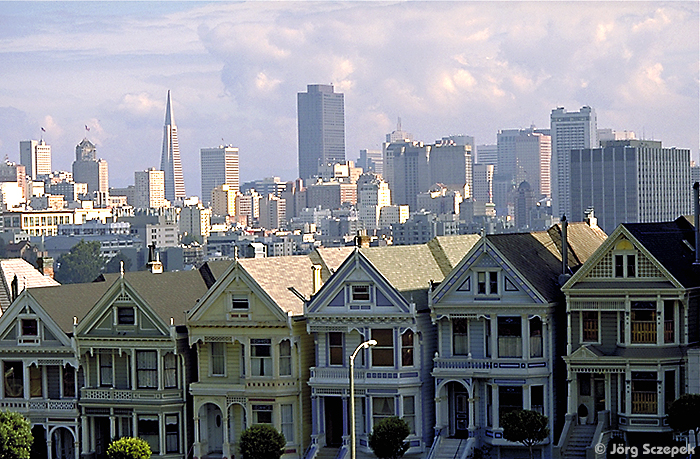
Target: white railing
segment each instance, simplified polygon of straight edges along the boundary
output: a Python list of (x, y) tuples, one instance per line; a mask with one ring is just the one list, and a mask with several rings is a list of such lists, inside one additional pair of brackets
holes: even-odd
[[(419, 369), (413, 368), (404, 368), (399, 370), (392, 367), (378, 367), (366, 369), (355, 369), (354, 374), (355, 381), (358, 382), (369, 380), (374, 381), (404, 379), (414, 374), (417, 379), (420, 375)], [(312, 367), (310, 380), (334, 380), (349, 381), (349, 368), (334, 368)]]
[(29, 411), (43, 411), (62, 412), (76, 410), (77, 408), (77, 404), (76, 400), (12, 400), (6, 399), (0, 401), (0, 409), (4, 410)]
[[(472, 369), (476, 370), (491, 369), (497, 369), (502, 368), (512, 371), (516, 366), (519, 367), (524, 363), (522, 359), (507, 359), (503, 358), (497, 359), (472, 359), (462, 357), (458, 358), (437, 358), (433, 359), (434, 363), (434, 370), (467, 370)], [(541, 358), (532, 359), (528, 362), (536, 365), (536, 367), (547, 366), (545, 361)]]
[(132, 390), (110, 389), (101, 389), (81, 388), (81, 401), (121, 401), (144, 400), (177, 400), (182, 399), (182, 392), (179, 390), (167, 390), (163, 391), (149, 390)]

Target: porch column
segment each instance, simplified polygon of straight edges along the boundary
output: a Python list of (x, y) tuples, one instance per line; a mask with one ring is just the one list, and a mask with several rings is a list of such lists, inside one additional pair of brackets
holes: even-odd
[(233, 456), (230, 452), (230, 441), (229, 436), (230, 432), (229, 419), (229, 410), (227, 406), (226, 408), (222, 413), (223, 420), (222, 424), (223, 428), (223, 443), (222, 450), (224, 458), (229, 458)]
[(115, 417), (112, 409), (111, 411), (110, 409), (111, 413), (109, 417), (110, 423), (110, 438), (116, 438), (117, 434), (116, 429), (116, 424)]
[(349, 444), (350, 431), (349, 430), (353, 426), (349, 426), (350, 422), (349, 417), (349, 412), (348, 398), (350, 401), (350, 403), (355, 403), (355, 398), (351, 393), (349, 397), (343, 397), (342, 409), (343, 421), (343, 444), (345, 445)]
[(201, 446), (200, 436), (201, 434), (200, 429), (200, 425), (199, 410), (196, 410), (196, 414), (194, 418), (194, 435), (193, 454), (195, 459), (202, 457)]
[(476, 393), (475, 395), (476, 387), (476, 382), (472, 381), (470, 396), (468, 400), (469, 404), (469, 421), (468, 430), (471, 432), (476, 430), (477, 428), (475, 420), (475, 411)]
[(88, 420), (87, 416), (83, 415), (80, 417), (81, 427), (81, 438), (82, 436), (81, 445), (81, 454), (88, 454), (89, 450), (89, 435)]
[(490, 322), (491, 330), (490, 336), (490, 340), (491, 358), (497, 358), (499, 350), (498, 347), (498, 316), (491, 316)]
[(499, 401), (500, 395), (499, 386), (494, 383), (491, 387), (492, 391), (496, 393), (492, 397), (493, 404), (492, 411), (493, 428), (495, 429), (499, 428), (500, 424), (500, 420), (499, 411), (500, 399)]
[(314, 395), (311, 398), (312, 426), (311, 424), (312, 429), (311, 432), (312, 438), (312, 442), (314, 437), (314, 436), (318, 434), (319, 430), (318, 422), (320, 414), (319, 408), (318, 397)]

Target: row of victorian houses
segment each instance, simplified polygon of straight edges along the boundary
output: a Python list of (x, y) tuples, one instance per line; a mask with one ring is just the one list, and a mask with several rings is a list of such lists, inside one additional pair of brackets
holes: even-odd
[[(516, 409), (532, 409), (549, 416), (551, 435), (537, 448), (543, 458), (575, 454), (574, 436), (591, 445), (615, 433), (634, 443), (636, 436), (671, 433), (665, 421), (666, 406), (682, 392), (697, 391), (689, 364), (698, 360), (689, 348), (699, 340), (698, 276), (694, 226), (684, 218), (669, 223), (621, 225), (608, 237), (594, 225), (575, 223), (533, 233), (439, 237), (424, 245), (317, 249), (309, 255), (205, 263), (199, 270), (169, 273), (141, 272), (104, 275), (94, 283), (24, 288), (0, 317), (0, 358), (3, 380), (0, 386), (0, 408), (21, 412), (31, 419), (39, 458), (103, 458), (110, 440), (124, 435), (145, 438), (158, 458), (237, 458), (241, 431), (255, 423), (273, 424), (287, 440), (284, 458), (312, 459), (323, 449), (338, 448), (337, 458), (349, 457), (350, 403), (355, 404), (357, 449), (368, 452), (367, 434), (386, 416), (400, 416), (410, 424), (410, 452), (427, 458), (455, 438), (471, 449), (485, 447), (494, 458), (521, 457), (525, 449), (502, 438), (502, 415)], [(355, 398), (349, 394), (349, 355), (370, 338), (378, 343), (359, 352), (355, 360)]]

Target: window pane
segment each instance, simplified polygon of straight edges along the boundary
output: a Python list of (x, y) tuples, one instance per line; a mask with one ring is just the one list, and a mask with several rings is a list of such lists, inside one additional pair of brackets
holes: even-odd
[(164, 386), (167, 388), (173, 388), (177, 387), (177, 356), (171, 353), (167, 353), (164, 358)]
[(179, 426), (178, 417), (177, 413), (172, 415), (165, 415), (166, 431), (166, 452), (171, 453), (179, 453)]
[(370, 287), (367, 285), (353, 285), (352, 288), (352, 301), (370, 301)]
[(99, 354), (100, 370), (100, 386), (112, 386), (113, 381), (112, 362), (112, 354)]
[(464, 319), (455, 319), (452, 321), (453, 335), (453, 351), (454, 355), (468, 355), (468, 320)]
[(157, 351), (137, 351), (136, 355), (137, 365), (137, 386), (140, 388), (157, 388), (158, 384)]
[(287, 443), (294, 443), (293, 407), (292, 404), (283, 404), (280, 406), (281, 412), (281, 432), (284, 436)]
[(216, 375), (218, 376), (225, 375), (225, 343), (216, 342), (210, 343), (211, 355), (211, 361), (212, 375)]
[(416, 433), (415, 426), (415, 396), (403, 396), (403, 418), (409, 426), (410, 431), (411, 435)]
[(159, 453), (159, 432), (158, 434), (159, 424), (158, 417), (154, 415), (142, 415), (138, 417), (138, 436), (148, 443), (153, 453)]
[(42, 372), (40, 367), (33, 365), (29, 367), (30, 387), (30, 397), (42, 397)]
[(394, 416), (394, 397), (372, 397), (373, 425), (375, 425), (383, 419), (389, 417)]
[(133, 325), (135, 322), (135, 315), (133, 307), (120, 307), (117, 309), (118, 315), (118, 324), (125, 325)]
[(280, 343), (280, 376), (291, 376), (291, 345), (289, 340), (285, 340)]
[(38, 323), (36, 319), (22, 319), (21, 323), (22, 325), (22, 336), (38, 336)]
[(372, 366), (394, 366), (393, 329), (374, 329), (372, 332), (372, 338), (377, 341), (377, 345), (372, 347)]
[(596, 342), (599, 340), (598, 335), (598, 311), (582, 311), (582, 322), (583, 338), (582, 336), (584, 342)]
[(75, 397), (75, 369), (71, 366), (64, 366), (63, 369), (63, 397)]
[(522, 404), (523, 396), (522, 386), (499, 386), (499, 420), (507, 413), (513, 411), (522, 409), (523, 405)]
[(330, 365), (344, 365), (343, 333), (338, 332), (330, 332), (328, 335), (329, 341), (330, 361)]
[(414, 349), (413, 347), (414, 335), (412, 331), (408, 330), (403, 334), (401, 338), (402, 342), (402, 366), (413, 366), (413, 353)]

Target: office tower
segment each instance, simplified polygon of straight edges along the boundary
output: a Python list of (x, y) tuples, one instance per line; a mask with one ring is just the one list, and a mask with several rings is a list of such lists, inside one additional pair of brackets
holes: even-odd
[(357, 200), (358, 218), (363, 224), (365, 229), (372, 230), (378, 228), (379, 219), (381, 208), (391, 205), (390, 191), (388, 185), (378, 174), (370, 173), (364, 173), (357, 182)]
[(215, 186), (211, 192), (211, 206), (213, 215), (224, 216), (233, 216), (236, 214), (235, 209), (235, 202), (238, 191), (228, 184), (220, 184), (222, 185)]
[(201, 183), (202, 201), (206, 204), (210, 203), (212, 190), (216, 187), (223, 184), (229, 185), (230, 190), (234, 192), (239, 191), (239, 149), (235, 147), (221, 145), (214, 148), (203, 148), (200, 150), (201, 166)]
[(382, 144), (383, 170), (383, 174), (382, 175), (389, 185), (390, 189), (392, 188), (394, 173), (394, 156), (400, 153), (401, 145), (412, 142), (413, 138), (412, 134), (402, 130), (401, 123), (401, 118), (398, 118), (397, 126), (396, 130), (386, 135), (386, 141)]
[(183, 206), (179, 215), (179, 233), (183, 236), (188, 235), (192, 237), (200, 243), (205, 243), (211, 231), (211, 220), (212, 210), (209, 208), (204, 208), (200, 203)]
[(495, 145), (478, 145), (476, 148), (476, 154), (475, 163), (480, 164), (489, 164), (493, 165), (497, 167), (498, 155), (498, 148), (497, 144)]
[(35, 181), (39, 176), (51, 174), (52, 169), (51, 146), (46, 144), (42, 138), (40, 141), (33, 140), (23, 141), (20, 142), (20, 164), (24, 165), (26, 169), (26, 176)]
[(661, 141), (629, 140), (605, 142), (602, 148), (575, 149), (570, 152), (570, 177), (571, 215), (566, 217), (573, 221), (583, 221), (588, 209), (593, 209), (598, 220), (598, 225), (609, 234), (621, 223), (641, 223), (670, 221), (681, 215), (692, 213), (690, 157), (690, 149), (662, 148)]
[(553, 207), (553, 215), (558, 218), (571, 213), (570, 186), (570, 151), (576, 149), (598, 148), (597, 125), (597, 120), (595, 112), (591, 107), (584, 106), (577, 112), (566, 112), (562, 106), (552, 110), (550, 119), (552, 159), (551, 164), (551, 184)]
[(259, 219), (260, 227), (267, 229), (278, 229), (284, 227), (286, 223), (286, 200), (269, 193), (268, 195), (262, 197), (259, 202)]
[[(459, 137), (469, 137), (471, 143), (456, 143), (459, 142), (466, 142), (464, 138), (455, 140), (454, 136), (444, 138), (431, 147), (429, 158), (431, 180), (431, 184), (439, 183), (447, 186), (453, 189), (458, 187), (461, 191), (462, 197), (466, 198), (471, 196), (473, 184), (472, 181), (472, 158), (471, 153), (473, 145), (473, 138), (466, 136)], [(428, 191), (426, 189), (420, 189), (419, 193)]]
[(81, 183), (87, 183), (88, 187), (88, 193), (100, 192), (104, 193), (108, 192), (109, 187), (108, 182), (108, 165), (106, 161), (102, 159), (96, 159), (96, 149), (94, 144), (85, 138), (76, 147), (76, 159), (73, 163), (72, 167), (73, 175), (73, 181)]
[(26, 176), (26, 167), (21, 164), (17, 164), (6, 159), (4, 162), (0, 162), (0, 183), (12, 182), (17, 184), (21, 190), (21, 196), (23, 201), (27, 198), (28, 194)]
[(146, 171), (135, 171), (134, 204), (134, 208), (154, 208), (167, 207), (168, 203), (165, 198), (165, 175), (164, 171), (151, 168)]
[(236, 217), (237, 221), (242, 222), (247, 225), (252, 225), (254, 220), (259, 219), (259, 214), (261, 195), (254, 190), (249, 190), (244, 194), (238, 193), (235, 199)]
[(393, 204), (408, 205), (412, 212), (416, 209), (418, 193), (428, 190), (432, 183), (430, 168), (430, 156), (431, 146), (418, 141), (392, 143), (387, 146), (385, 158), (391, 158), (392, 170), (392, 176), (387, 176)]
[(632, 140), (636, 139), (636, 134), (632, 131), (616, 131), (610, 128), (603, 128), (597, 130), (599, 143), (602, 144), (603, 141), (620, 140)]
[(306, 180), (316, 175), (319, 163), (329, 163), (341, 162), (345, 160), (345, 133), (344, 110), (344, 95), (340, 93), (335, 93), (332, 85), (307, 85), (307, 92), (297, 94), (298, 121), (298, 159), (299, 177)]
[(472, 196), (474, 201), (485, 203), (493, 203), (493, 184), (494, 170), (495, 166), (492, 164), (484, 164), (478, 163), (473, 165), (473, 192)]
[(535, 193), (530, 185), (527, 181), (522, 181), (518, 186), (514, 204), (514, 217), (516, 230), (523, 230), (532, 229), (533, 225), (533, 215), (536, 201), (535, 197)]
[(165, 119), (163, 144), (160, 170), (164, 171), (165, 198), (173, 203), (184, 200), (186, 196), (183, 173), (181, 163), (178, 139), (177, 130), (172, 113), (171, 94), (168, 90)]
[(362, 149), (360, 152), (360, 156), (356, 162), (356, 166), (362, 168), (364, 173), (371, 172), (381, 176), (382, 176), (384, 171), (383, 164), (383, 154), (381, 150), (376, 150)]
[[(540, 195), (549, 196), (551, 192), (550, 185), (551, 139), (548, 134), (549, 130), (541, 130), (531, 126), (530, 128), (501, 130), (497, 132), (497, 163), (496, 172), (503, 181), (511, 181), (517, 186), (524, 181), (528, 181), (534, 195), (538, 200)], [(497, 200), (502, 198), (497, 196)]]

